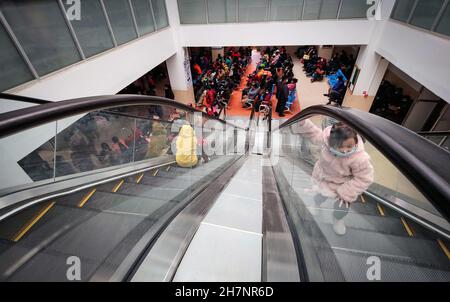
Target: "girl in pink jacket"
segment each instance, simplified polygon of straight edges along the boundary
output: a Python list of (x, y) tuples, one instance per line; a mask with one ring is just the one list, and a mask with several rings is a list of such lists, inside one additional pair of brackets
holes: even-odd
[[(309, 120), (304, 120), (292, 126), (293, 132), (308, 138), (313, 144), (322, 146), (319, 160), (315, 164), (312, 175), (313, 186), (313, 190), (318, 193), (314, 198), (317, 204), (323, 203), (327, 198), (333, 198), (340, 207), (344, 206), (348, 209), (350, 204), (356, 201), (358, 197), (370, 186), (373, 181), (374, 175), (373, 167), (370, 161), (370, 157), (365, 150), (362, 139), (353, 129), (341, 122), (335, 124), (324, 129), (323, 131)], [(334, 224), (334, 230), (339, 234), (345, 234), (345, 225), (342, 219), (348, 212), (335, 211), (335, 218), (339, 220)]]

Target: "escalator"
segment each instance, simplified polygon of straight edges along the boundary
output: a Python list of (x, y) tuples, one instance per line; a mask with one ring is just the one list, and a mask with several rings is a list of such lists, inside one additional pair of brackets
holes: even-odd
[[(272, 160), (274, 173), (292, 231), (299, 253), (298, 260), (306, 280), (313, 281), (370, 281), (367, 271), (374, 256), (380, 264), (380, 281), (450, 281), (449, 230), (448, 216), (449, 212), (448, 183), (450, 176), (450, 154), (406, 129), (397, 126), (387, 121), (353, 109), (324, 108), (312, 107), (279, 127), (280, 151)], [(297, 125), (307, 119), (311, 120), (321, 131), (334, 123), (343, 122), (353, 127), (361, 136), (374, 168), (374, 182), (348, 209), (331, 197), (322, 202), (315, 199), (313, 170), (324, 149), (313, 144), (311, 140), (295, 130)], [(337, 222), (343, 215), (346, 228), (344, 235), (335, 230)], [(401, 156), (414, 160), (420, 167), (416, 169), (409, 162), (403, 163), (400, 159), (396, 162), (390, 160)], [(412, 183), (423, 175), (428, 175), (428, 179), (420, 183)], [(395, 146), (395, 150), (388, 150), (390, 146)], [(402, 164), (409, 165), (405, 170)]]
[[(49, 140), (54, 153), (50, 158), (63, 157), (65, 169), (58, 168), (62, 161), (47, 162), (46, 170), (39, 164), (21, 165), (22, 170), (32, 179), (2, 190), (0, 216), (0, 281), (66, 281), (69, 257), (76, 256), (82, 267), (80, 281), (109, 281), (126, 262), (127, 270), (131, 269), (148, 246), (154, 242), (169, 222), (201, 192), (221, 175), (243, 155), (236, 154), (233, 144), (238, 132), (236, 127), (221, 120), (211, 118), (184, 105), (142, 97), (136, 102), (134, 97), (120, 96), (116, 100), (131, 99), (130, 106), (112, 106), (106, 97), (98, 99), (107, 105), (100, 104), (98, 110), (85, 111), (74, 122), (58, 132)], [(143, 140), (136, 134), (132, 135), (132, 143), (122, 140), (129, 148), (123, 152), (114, 154), (115, 159), (107, 162), (101, 160), (99, 152), (93, 154), (92, 147), (67, 144), (65, 138), (85, 128), (97, 129), (91, 125), (93, 114), (109, 118), (109, 128), (118, 128), (116, 132), (121, 140), (130, 133), (144, 132), (145, 125), (151, 123), (148, 134), (142, 133), (149, 141), (144, 150), (138, 142)], [(181, 167), (177, 164), (177, 138), (173, 137), (184, 125), (193, 126), (197, 137), (189, 137), (194, 152), (198, 152), (198, 163), (191, 168)], [(220, 145), (225, 152), (203, 156), (201, 144), (195, 144), (205, 139), (212, 145)], [(87, 140), (99, 151), (109, 135), (104, 134), (110, 129), (103, 129)], [(49, 143), (45, 143), (30, 152), (45, 158)], [(159, 106), (160, 116), (145, 115), (150, 106)], [(20, 110), (7, 113), (6, 119), (16, 116), (25, 116)], [(53, 174), (52, 178), (33, 180), (34, 175)], [(65, 102), (74, 108), (80, 107), (80, 100)], [(227, 126), (229, 136), (219, 136), (217, 132), (225, 132)], [(23, 131), (11, 136), (27, 136), (27, 132)], [(56, 111), (55, 104), (42, 105)], [(246, 129), (239, 129), (244, 135)], [(126, 280), (126, 274), (119, 278)], [(169, 118), (175, 113), (176, 119)], [(214, 126), (220, 128), (215, 133)], [(146, 237), (144, 245), (139, 245)], [(78, 136), (87, 134), (81, 131)], [(62, 119), (65, 114), (58, 113)], [(73, 115), (73, 109), (67, 113)], [(52, 173), (41, 173), (48, 170)], [(153, 147), (159, 143), (159, 148)]]
[[(0, 186), (0, 281), (70, 281), (67, 270), (78, 260), (81, 264), (80, 281), (132, 281), (138, 271), (140, 280), (172, 281), (200, 223), (216, 200), (250, 156), (262, 156), (266, 165), (262, 171), (262, 262), (261, 281), (450, 281), (449, 225), (450, 207), (450, 153), (404, 128), (378, 117), (356, 110), (322, 106), (308, 108), (278, 127), (273, 127), (271, 119), (256, 121), (258, 128), (252, 127), (253, 119), (245, 129), (224, 121), (210, 117), (186, 106), (163, 98), (125, 95), (85, 98), (40, 105), (0, 114), (0, 146), (4, 155), (3, 182)], [(323, 149), (296, 131), (296, 124), (308, 119), (322, 130), (340, 120), (352, 127), (361, 137), (374, 169), (374, 181), (348, 209), (340, 207), (332, 197), (320, 203), (315, 202), (313, 171)], [(177, 139), (182, 126), (192, 127), (196, 140), (196, 163), (191, 168), (181, 167), (177, 158)], [(380, 279), (370, 279), (368, 269), (375, 256), (380, 262)], [(336, 214), (345, 212), (345, 234), (335, 232)], [(17, 142), (27, 149), (18, 155), (11, 151)], [(123, 151), (111, 137), (117, 137), (126, 147)], [(115, 145), (109, 154), (103, 144), (111, 145), (112, 140)], [(216, 152), (204, 152), (204, 142)]]

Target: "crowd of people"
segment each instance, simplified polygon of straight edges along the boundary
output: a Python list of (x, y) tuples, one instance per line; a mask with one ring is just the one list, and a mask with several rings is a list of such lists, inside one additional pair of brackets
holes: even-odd
[(45, 159), (41, 156), (46, 150), (46, 144), (23, 159), (20, 164), (30, 177), (35, 181), (53, 177), (54, 172), (57, 177), (96, 170), (102, 168), (134, 162), (157, 157), (166, 154), (172, 154), (176, 156), (177, 164), (182, 167), (195, 166), (198, 161), (207, 162), (211, 159), (204, 151), (204, 145), (208, 143), (207, 138), (203, 136), (202, 129), (193, 129), (186, 111), (153, 105), (151, 106), (122, 107), (104, 111), (92, 112), (86, 115), (58, 134), (58, 151), (57, 156)]
[(291, 57), (287, 52), (285, 47), (268, 47), (261, 52), (261, 60), (257, 64), (255, 72), (249, 75), (246, 86), (243, 90), (242, 99), (242, 106), (249, 109), (254, 108), (255, 112), (263, 111), (265, 119), (272, 110), (272, 96), (275, 95), (277, 100), (276, 111), (280, 117), (284, 117), (286, 112), (290, 112), (292, 105), (297, 98), (297, 92), (296, 85), (298, 81), (294, 76), (293, 69), (294, 65)]
[[(163, 96), (170, 99), (174, 100), (174, 94), (172, 90), (171, 86), (168, 82), (168, 77), (166, 68), (161, 64), (152, 70), (135, 81), (120, 91), (118, 94), (133, 94), (153, 96)], [(157, 83), (161, 82), (166, 82), (164, 85), (164, 92), (158, 95), (157, 88)]]
[(355, 60), (352, 54), (348, 55), (345, 50), (334, 54), (330, 60), (319, 56), (316, 47), (312, 46), (308, 47), (299, 47), (296, 54), (302, 61), (303, 65), (303, 69), (307, 77), (311, 77), (311, 82), (322, 81), (327, 75), (329, 78), (333, 75), (337, 75), (335, 81), (329, 81), (330, 88), (324, 96), (328, 96), (329, 100), (328, 104), (334, 102), (339, 105), (341, 105), (346, 91), (346, 81), (350, 78), (355, 62)]
[(211, 55), (207, 53), (203, 53), (193, 56), (191, 61), (194, 90), (197, 108), (204, 111), (211, 116), (218, 116), (221, 109), (227, 106), (233, 91), (239, 87), (243, 75), (251, 59), (251, 48), (238, 47), (238, 49), (232, 48), (226, 51), (223, 56), (219, 54), (215, 60), (212, 60)]

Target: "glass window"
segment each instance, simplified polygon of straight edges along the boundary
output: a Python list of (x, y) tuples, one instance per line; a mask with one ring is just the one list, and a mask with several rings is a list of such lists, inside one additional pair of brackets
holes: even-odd
[(239, 22), (251, 22), (266, 21), (267, 14), (268, 2), (264, 0), (239, 0)]
[(356, 0), (342, 0), (342, 4), (340, 13), (339, 17), (340, 19), (353, 18), (366, 18), (367, 16), (367, 12), (369, 8), (372, 5), (368, 5), (367, 6), (366, 1)]
[(418, 5), (414, 11), (410, 24), (426, 29), (431, 29), (436, 19), (437, 15), (442, 7), (444, 0), (429, 0), (423, 1), (419, 0)]
[(271, 1), (270, 18), (272, 20), (279, 20), (277, 21), (286, 20), (297, 20), (301, 19), (302, 8), (303, 4), (303, 0), (282, 0), (278, 1)]
[(441, 18), (437, 26), (436, 31), (436, 32), (450, 36), (450, 3), (449, 3), (446, 8), (444, 13)]
[(166, 27), (169, 26), (169, 25), (166, 8), (165, 4), (165, 0), (152, 0), (152, 4), (156, 25), (156, 26), (158, 30)]
[(132, 0), (132, 4), (135, 16), (139, 31), (141, 35), (150, 33), (155, 31), (152, 13), (151, 11), (150, 2), (147, 0)]
[[(85, 55), (87, 57), (100, 53), (114, 46), (112, 38), (108, 28), (100, 2), (97, 0), (91, 1), (81, 1), (81, 11), (80, 20), (72, 20), (70, 21)], [(66, 1), (62, 1), (67, 11), (71, 6)]]
[(137, 38), (137, 35), (134, 26), (131, 12), (129, 4), (127, 0), (108, 0), (104, 1), (109, 19), (113, 30), (114, 35), (118, 45), (123, 44)]
[(206, 24), (206, 9), (204, 0), (178, 0), (178, 5), (180, 17), (180, 22), (183, 24)]
[(2, 67), (0, 74), (0, 91), (3, 91), (33, 79), (33, 77), (25, 62), (23, 60), (13, 43), (6, 31), (1, 25), (0, 28), (0, 64)]
[(407, 22), (412, 9), (415, 1), (413, 0), (397, 0), (391, 17), (396, 20), (404, 22)]
[(236, 9), (237, 7), (236, 0), (208, 0), (208, 19), (209, 23), (216, 23), (237, 22), (237, 13)]
[(29, 0), (17, 1), (6, 0), (0, 2), (0, 7), (5, 17), (24, 50), (37, 71), (39, 75), (44, 75), (66, 66), (74, 63), (80, 60), (81, 58), (63, 16), (60, 8), (57, 2), (48, 0), (36, 1)]
[(303, 19), (306, 20), (316, 20), (319, 18), (319, 14), (320, 10), (321, 2), (316, 0), (306, 0), (305, 3), (303, 14)]
[(322, 19), (336, 19), (339, 7), (340, 0), (322, 0), (322, 4), (319, 18)]

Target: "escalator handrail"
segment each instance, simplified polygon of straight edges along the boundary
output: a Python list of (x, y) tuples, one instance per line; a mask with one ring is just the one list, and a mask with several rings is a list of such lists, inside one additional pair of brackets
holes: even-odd
[(10, 100), (23, 102), (28, 103), (39, 104), (37, 105), (51, 103), (53, 102), (49, 101), (40, 99), (23, 96), (5, 93), (0, 93), (0, 99), (5, 99)]
[(220, 122), (242, 130), (247, 130), (243, 128), (218, 118), (210, 116), (203, 112), (186, 105), (167, 98), (154, 96), (130, 95), (107, 95), (105, 96), (99, 96), (87, 97), (47, 103), (36, 106), (20, 109), (0, 114), (0, 138), (7, 136), (38, 126), (72, 116), (97, 110), (128, 106), (141, 105), (153, 105), (170, 106), (193, 113), (197, 112), (210, 119), (216, 120)]
[(414, 132), (390, 121), (381, 117), (359, 110), (351, 108), (340, 108), (332, 106), (328, 106), (318, 105), (307, 108), (280, 125), (275, 131), (290, 126), (299, 121), (314, 115), (324, 115), (329, 116), (345, 123), (356, 130), (358, 133), (366, 139), (379, 151), (402, 173), (409, 179), (412, 183), (433, 205), (442, 214), (445, 219), (450, 220), (450, 153), (444, 150), (430, 141)]

